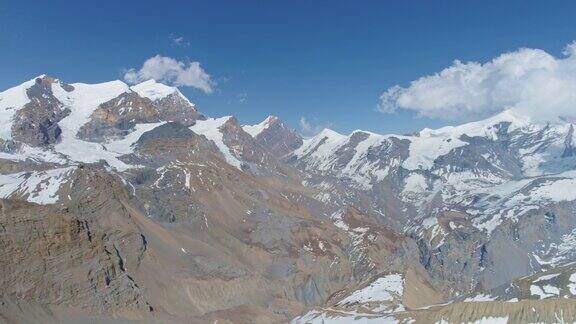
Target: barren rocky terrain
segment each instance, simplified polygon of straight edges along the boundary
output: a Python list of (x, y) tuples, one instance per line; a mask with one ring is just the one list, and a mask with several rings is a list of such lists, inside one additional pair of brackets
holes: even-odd
[(508, 110), (483, 121), (405, 135), (383, 135), (360, 131), (344, 136), (328, 129), (306, 139), (273, 115), (256, 125), (242, 125), (236, 117), (208, 118), (175, 88), (150, 80), (132, 87), (120, 81), (97, 84), (67, 83), (44, 74), (0, 93), (0, 322), (13, 323), (143, 322), (148, 323), (292, 323), (576, 322), (576, 138), (572, 122), (540, 124)]

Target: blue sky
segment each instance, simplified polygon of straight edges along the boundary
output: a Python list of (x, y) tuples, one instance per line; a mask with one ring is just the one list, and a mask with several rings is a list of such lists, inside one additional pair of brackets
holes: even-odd
[[(358, 128), (381, 133), (404, 133), (454, 123), (439, 116), (417, 117), (413, 110), (400, 109), (393, 113), (383, 113), (376, 110), (381, 93), (393, 85), (407, 86), (410, 81), (435, 73), (451, 65), (454, 60), (487, 62), (502, 53), (525, 47), (542, 49), (553, 55), (559, 55), (564, 47), (576, 38), (576, 3), (568, 1), (218, 1), (165, 1), (45, 1), (39, 2), (3, 1), (0, 6), (0, 89), (5, 89), (42, 73), (48, 74), (69, 82), (99, 82), (122, 78), (128, 68), (141, 68), (145, 60), (158, 54), (184, 62), (198, 62), (216, 84), (211, 94), (189, 87), (180, 88), (206, 114), (212, 116), (235, 115), (244, 123), (258, 122), (269, 114), (277, 115), (297, 129), (302, 116), (312, 125), (329, 125), (335, 130), (346, 133)], [(175, 38), (183, 38), (179, 45)]]

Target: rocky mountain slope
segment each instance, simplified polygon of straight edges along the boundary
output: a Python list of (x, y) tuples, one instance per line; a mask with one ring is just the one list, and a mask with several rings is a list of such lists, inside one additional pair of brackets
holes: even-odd
[[(400, 274), (389, 274), (379, 278), (365, 287), (355, 291), (330, 307), (313, 310), (294, 319), (291, 323), (344, 323), (348, 322), (377, 323), (444, 323), (448, 322), (501, 323), (573, 323), (576, 319), (576, 265), (573, 263), (517, 279), (509, 283), (485, 292), (459, 296), (440, 304), (431, 303), (428, 286), (414, 286), (414, 280)], [(423, 307), (413, 306), (414, 297), (420, 300), (427, 299), (429, 304)], [(416, 296), (410, 291), (417, 291)]]
[[(492, 288), (518, 277), (572, 260), (574, 251), (571, 242), (574, 226), (574, 168), (576, 164), (572, 145), (574, 134), (572, 123), (538, 124), (508, 111), (484, 121), (434, 130), (424, 130), (414, 136), (381, 135), (358, 131), (346, 136), (327, 130), (308, 140), (291, 155), (291, 164), (312, 174), (307, 180), (311, 186), (325, 191), (326, 201), (352, 203), (366, 197), (365, 209), (382, 215), (382, 221), (417, 240), (423, 253), (422, 263), (439, 279), (437, 283), (451, 281), (448, 293), (467, 293), (472, 288)], [(347, 184), (344, 191), (335, 190), (342, 182)], [(350, 193), (350, 187), (358, 188)]]
[(83, 320), (106, 321), (257, 323), (288, 322), (379, 322), (534, 321), (574, 321), (573, 264), (576, 259), (576, 156), (574, 127), (570, 122), (540, 123), (508, 111), (483, 121), (434, 130), (426, 129), (412, 136), (380, 135), (360, 130), (344, 136), (328, 129), (306, 140), (273, 115), (256, 125), (243, 125), (234, 117), (207, 118), (176, 89), (150, 80), (132, 87), (118, 80), (99, 84), (68, 83), (43, 75), (0, 93), (0, 214), (0, 322), (75, 322)]

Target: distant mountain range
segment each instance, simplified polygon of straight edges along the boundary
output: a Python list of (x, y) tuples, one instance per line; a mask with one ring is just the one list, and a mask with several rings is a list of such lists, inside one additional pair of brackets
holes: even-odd
[(235, 117), (207, 118), (178, 89), (150, 80), (131, 87), (120, 80), (98, 84), (65, 83), (55, 78), (43, 75), (0, 93), (0, 274), (0, 322), (54, 323), (92, 321), (126, 321), (206, 323), (326, 323), (533, 322), (576, 322), (576, 136), (571, 121), (541, 122), (508, 110), (485, 120), (433, 130), (427, 128), (411, 136), (383, 135), (359, 130), (345, 136), (327, 128), (312, 138), (304, 138), (274, 115), (255, 125), (241, 125)]

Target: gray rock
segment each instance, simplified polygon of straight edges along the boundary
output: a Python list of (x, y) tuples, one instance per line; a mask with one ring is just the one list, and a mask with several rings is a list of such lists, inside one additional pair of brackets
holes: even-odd
[(53, 78), (46, 77), (36, 79), (36, 83), (27, 90), (27, 94), (31, 101), (16, 113), (12, 127), (12, 134), (14, 139), (28, 144), (34, 146), (43, 146), (59, 142), (61, 131), (58, 122), (70, 113), (69, 108), (64, 108), (63, 104), (56, 99), (52, 93), (51, 86), (55, 81)]

